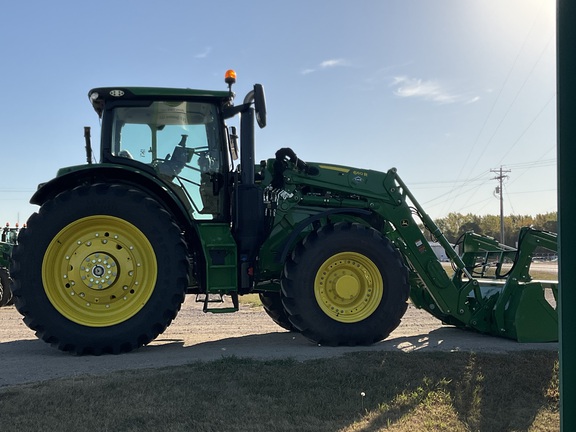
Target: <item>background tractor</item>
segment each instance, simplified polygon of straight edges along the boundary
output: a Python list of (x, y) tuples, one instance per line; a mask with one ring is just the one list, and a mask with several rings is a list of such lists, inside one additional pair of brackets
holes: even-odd
[[(55, 178), (41, 185), (30, 201), (40, 206), (20, 234), (11, 267), (16, 307), (37, 336), (63, 350), (79, 354), (123, 353), (146, 344), (162, 333), (178, 313), (186, 294), (194, 294), (206, 312), (232, 312), (238, 310), (238, 296), (258, 292), (267, 313), (280, 327), (299, 332), (315, 343), (327, 345), (371, 344), (387, 337), (399, 324), (410, 300), (450, 325), (523, 341), (557, 341), (557, 312), (544, 296), (546, 288), (557, 294), (557, 284), (533, 281), (529, 273), (531, 257), (536, 247), (556, 248), (556, 234), (524, 229), (517, 250), (471, 232), (463, 240), (458, 255), (394, 170), (382, 172), (324, 163), (303, 162), (290, 148), (277, 150), (275, 157), (257, 164), (254, 160), (254, 124), (266, 126), (266, 109), (263, 87), (257, 83), (240, 104), (234, 105), (235, 72), (226, 72), (227, 91), (126, 87), (95, 88), (87, 95), (101, 122), (100, 162), (93, 164), (89, 130), (85, 128), (87, 164), (60, 169)], [(442, 246), (455, 269), (450, 277), (442, 267), (419, 225), (420, 222)], [(240, 115), (240, 135), (226, 121)], [(222, 296), (230, 296), (231, 302), (221, 303)], [(233, 165), (240, 152), (240, 166)]]
[(4, 228), (1, 229), (0, 234), (0, 307), (14, 304), (13, 303), (13, 297), (11, 289), (11, 280), (9, 270), (10, 261), (12, 250), (17, 241), (19, 229), (18, 223), (16, 226), (12, 227), (7, 223)]

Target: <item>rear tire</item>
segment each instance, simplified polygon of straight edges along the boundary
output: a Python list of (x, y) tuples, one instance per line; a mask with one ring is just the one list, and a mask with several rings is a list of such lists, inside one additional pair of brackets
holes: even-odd
[(400, 254), (387, 239), (374, 229), (358, 224), (341, 223), (334, 225), (329, 225), (309, 235), (293, 252), (290, 260), (286, 263), (282, 284), (283, 302), (291, 323), (307, 338), (319, 344), (330, 345), (368, 345), (386, 338), (399, 324), (406, 310), (409, 292), (408, 273)]
[(19, 243), (13, 254), (12, 278), (17, 308), (24, 317), (24, 321), (40, 338), (61, 350), (79, 354), (95, 354), (128, 352), (151, 341), (164, 331), (179, 311), (187, 285), (187, 250), (179, 228), (160, 204), (143, 193), (123, 185), (98, 185), (80, 186), (60, 194), (43, 204), (39, 212), (32, 215), (19, 238)]
[(272, 320), (281, 327), (289, 331), (294, 332), (298, 331), (290, 321), (283, 304), (280, 292), (264, 292), (259, 294), (259, 296), (265, 311)]

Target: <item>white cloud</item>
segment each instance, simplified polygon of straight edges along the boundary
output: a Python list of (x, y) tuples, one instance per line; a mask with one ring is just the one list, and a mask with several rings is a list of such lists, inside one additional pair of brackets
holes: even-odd
[(347, 61), (343, 59), (327, 59), (329, 60), (322, 61), (317, 67), (313, 68), (307, 68), (302, 70), (300, 74), (305, 75), (310, 74), (316, 72), (321, 69), (326, 69), (335, 67), (346, 66), (348, 65)]
[(481, 99), (480, 98), (479, 96), (474, 96), (476, 97), (473, 97), (465, 102), (467, 104), (471, 104), (476, 102)]
[(211, 47), (205, 47), (203, 51), (195, 55), (195, 58), (206, 58), (210, 53), (212, 49)]
[(418, 98), (442, 104), (459, 103), (469, 104), (478, 101), (479, 97), (459, 93), (455, 93), (449, 90), (437, 81), (431, 80), (424, 80), (417, 78), (412, 78), (404, 76), (398, 76), (393, 78), (392, 86), (394, 89), (394, 95), (404, 98)]
[(323, 68), (327, 68), (339, 66), (344, 66), (346, 63), (344, 59), (330, 59), (324, 61), (320, 63), (320, 67)]

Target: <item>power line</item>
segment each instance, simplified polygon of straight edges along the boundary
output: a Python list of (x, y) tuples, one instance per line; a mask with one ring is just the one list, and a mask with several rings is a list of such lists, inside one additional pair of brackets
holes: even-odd
[(504, 164), (504, 166), (512, 168), (525, 169), (531, 168), (551, 166), (556, 165), (557, 160), (555, 158), (553, 159), (540, 160), (525, 162), (510, 164)]
[[(486, 171), (474, 177), (467, 180), (448, 180), (425, 182), (419, 182), (411, 183), (414, 189), (421, 190), (439, 189), (443, 188), (447, 185), (452, 185), (451, 189), (445, 192), (435, 196), (422, 203), (431, 207), (438, 207), (450, 202), (454, 203), (457, 198), (464, 197), (465, 199), (458, 208), (463, 209), (484, 203), (489, 203), (491, 198), (468, 204), (472, 198), (476, 196), (475, 191), (489, 180), (493, 180), (485, 175), (490, 172)], [(507, 164), (503, 165), (502, 168), (512, 168), (522, 171), (509, 184), (515, 183), (519, 178), (531, 170), (555, 165), (558, 161), (554, 158), (551, 159), (541, 159), (523, 162)], [(507, 192), (507, 195), (523, 193), (554, 191), (556, 189), (548, 189), (548, 190), (521, 192)], [(541, 157), (545, 156), (552, 150), (547, 150)], [(452, 204), (451, 212), (455, 208)]]
[[(522, 53), (524, 52), (525, 48), (528, 44), (528, 39), (536, 27), (539, 15), (539, 11), (535, 15), (530, 29), (526, 35), (522, 44), (494, 101), (487, 116), (486, 117), (465, 159), (464, 165), (462, 163), (458, 177), (459, 180), (471, 156), (480, 140), (480, 138), (487, 126), (489, 119), (491, 118), (496, 106), (500, 100)], [(478, 163), (492, 142), (501, 125), (507, 117), (512, 108), (526, 84), (528, 80), (532, 75), (536, 67), (540, 62), (552, 39), (551, 35), (546, 44), (539, 54), (538, 58), (534, 63), (514, 97), (512, 101), (508, 106), (507, 110), (489, 139), (487, 144), (481, 148), (480, 155), (475, 158), (475, 161), (469, 171), (472, 172), (476, 167)], [(555, 92), (548, 101), (512, 146), (513, 148), (521, 138), (545, 109), (554, 97)], [(452, 206), (458, 197), (457, 195), (452, 200)], [(450, 193), (456, 192), (455, 186)], [(544, 6), (542, 2), (540, 9)]]

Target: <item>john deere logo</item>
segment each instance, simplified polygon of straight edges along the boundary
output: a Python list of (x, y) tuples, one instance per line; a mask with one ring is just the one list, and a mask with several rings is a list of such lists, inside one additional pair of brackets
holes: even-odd
[(124, 92), (121, 90), (111, 90), (109, 94), (114, 97), (120, 97), (124, 95)]

